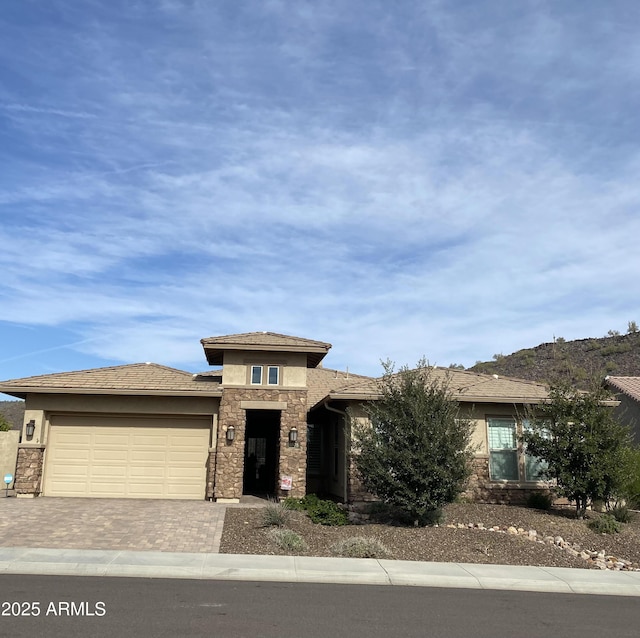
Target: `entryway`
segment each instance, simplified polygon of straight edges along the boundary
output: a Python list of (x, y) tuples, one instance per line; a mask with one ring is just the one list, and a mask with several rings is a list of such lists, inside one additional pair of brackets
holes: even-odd
[(243, 494), (248, 494), (264, 496), (271, 496), (276, 494), (276, 489), (278, 474), (279, 443), (280, 433), (280, 420), (281, 412), (277, 410), (246, 410), (246, 423), (243, 486)]

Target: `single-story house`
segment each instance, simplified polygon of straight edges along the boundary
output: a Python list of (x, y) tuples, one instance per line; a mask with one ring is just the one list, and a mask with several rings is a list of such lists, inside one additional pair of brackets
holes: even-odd
[[(209, 499), (221, 502), (237, 502), (243, 494), (302, 495), (315, 491), (346, 502), (365, 498), (349, 458), (347, 408), (357, 418), (366, 418), (361, 404), (378, 396), (378, 379), (322, 367), (322, 361), (331, 347), (329, 343), (268, 332), (257, 332), (201, 339), (207, 362), (216, 369), (195, 374), (153, 363), (142, 363), (29, 377), (0, 382), (0, 392), (24, 399), (26, 406), (14, 488), (19, 496)], [(474, 420), (475, 466), (469, 494), (483, 501), (522, 501), (531, 489), (540, 487), (535, 462), (527, 457), (518, 441), (526, 406), (541, 403), (547, 396), (547, 388), (540, 383), (435, 367), (432, 374), (443, 379), (448, 375), (450, 388), (466, 415)]]
[(620, 422), (629, 426), (632, 432), (634, 443), (640, 445), (640, 377), (636, 376), (630, 376), (626, 377), (618, 376), (607, 376), (605, 379), (605, 384), (615, 395), (616, 399), (620, 402), (615, 411), (615, 415)]

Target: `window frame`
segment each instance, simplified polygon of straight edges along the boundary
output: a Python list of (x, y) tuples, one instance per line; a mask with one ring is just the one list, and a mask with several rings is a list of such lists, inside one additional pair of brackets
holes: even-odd
[[(263, 365), (252, 364), (250, 368), (250, 384), (255, 386), (259, 385), (263, 385)], [(259, 370), (259, 381), (254, 381), (254, 373)]]
[[(267, 376), (266, 374), (267, 385), (272, 386), (276, 386), (280, 385), (280, 366), (274, 365), (268, 365), (267, 368)], [(276, 379), (275, 383), (271, 383), (271, 373), (274, 369), (276, 374)]]
[[(527, 454), (525, 445), (522, 441), (522, 435), (530, 420), (519, 416), (493, 414), (485, 416), (487, 451), (489, 464), (488, 465), (489, 481), (497, 483), (505, 483), (516, 485), (548, 483), (548, 479), (542, 478), (539, 474), (530, 478), (531, 472), (529, 468), (531, 460), (535, 458)], [(491, 448), (491, 421), (509, 421), (514, 425), (513, 434), (515, 440), (514, 447), (496, 448)], [(515, 456), (515, 466), (518, 475), (514, 478), (494, 477), (494, 463), (492, 463), (492, 454), (497, 458), (501, 452)]]
[[(487, 432), (487, 447), (489, 458), (489, 479), (492, 481), (517, 483), (520, 479), (520, 451), (518, 443), (518, 421), (515, 417), (509, 416), (486, 416)], [(512, 431), (513, 435), (513, 447), (500, 447), (492, 448), (491, 441), (491, 421), (498, 422), (508, 422), (513, 427)], [(507, 454), (515, 460), (515, 478), (500, 476), (494, 476), (494, 463), (492, 463), (492, 456), (497, 459), (501, 452), (503, 457)]]

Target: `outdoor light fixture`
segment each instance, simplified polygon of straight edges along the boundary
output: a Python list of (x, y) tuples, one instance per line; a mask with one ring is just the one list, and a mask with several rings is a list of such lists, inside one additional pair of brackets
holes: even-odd
[(298, 433), (296, 426), (292, 427), (289, 433), (289, 443), (294, 445), (297, 441)]
[(28, 438), (29, 438), (33, 437), (35, 430), (35, 420), (31, 420), (27, 423), (26, 428), (26, 434)]
[(226, 431), (226, 438), (227, 442), (232, 443), (235, 437), (235, 428), (233, 425), (229, 425)]

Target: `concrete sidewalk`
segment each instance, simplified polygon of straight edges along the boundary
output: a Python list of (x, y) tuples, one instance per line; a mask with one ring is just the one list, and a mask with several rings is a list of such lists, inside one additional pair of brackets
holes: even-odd
[(640, 572), (617, 572), (581, 569), (532, 567), (362, 559), (193, 553), (141, 552), (105, 550), (33, 549), (27, 548), (0, 548), (0, 574), (21, 574), (201, 579), (283, 582), (300, 582), (461, 588), (611, 595), (640, 596)]

